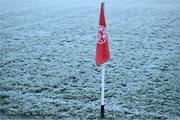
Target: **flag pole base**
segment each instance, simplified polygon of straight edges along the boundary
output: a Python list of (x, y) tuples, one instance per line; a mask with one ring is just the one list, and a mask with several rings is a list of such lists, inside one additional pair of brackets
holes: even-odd
[(104, 105), (101, 105), (101, 118), (104, 119), (105, 118), (104, 113)]

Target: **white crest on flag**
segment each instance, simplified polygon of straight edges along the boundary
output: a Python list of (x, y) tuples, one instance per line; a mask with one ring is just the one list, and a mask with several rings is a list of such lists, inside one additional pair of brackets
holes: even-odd
[(101, 25), (99, 25), (97, 39), (97, 43), (102, 44), (106, 42), (108, 38), (107, 32), (105, 27)]

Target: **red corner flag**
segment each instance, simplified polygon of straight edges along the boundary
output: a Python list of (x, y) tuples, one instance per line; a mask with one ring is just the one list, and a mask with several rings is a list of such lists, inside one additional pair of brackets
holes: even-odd
[(99, 24), (97, 39), (96, 48), (96, 64), (99, 65), (100, 65), (106, 62), (110, 59), (109, 44), (108, 40), (108, 36), (106, 28), (106, 24), (104, 12), (104, 2), (102, 2), (101, 5), (100, 15)]

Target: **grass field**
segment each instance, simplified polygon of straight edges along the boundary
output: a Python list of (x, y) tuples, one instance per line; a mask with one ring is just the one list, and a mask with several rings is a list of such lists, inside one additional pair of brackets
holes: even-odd
[[(0, 118), (64, 118), (99, 118), (100, 114), (100, 68), (95, 65), (95, 53), (96, 37), (98, 25), (100, 2), (96, 0), (17, 0), (0, 0), (0, 112)], [(111, 59), (107, 65), (106, 70), (105, 102), (106, 118), (125, 119), (129, 120), (133, 119), (168, 120), (176, 120), (180, 119), (180, 25), (180, 0), (105, 0), (105, 8), (107, 24), (110, 41)]]

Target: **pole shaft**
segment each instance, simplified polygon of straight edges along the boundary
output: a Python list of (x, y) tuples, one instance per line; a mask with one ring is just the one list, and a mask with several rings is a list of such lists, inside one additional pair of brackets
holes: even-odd
[(105, 78), (105, 64), (102, 64), (101, 68), (102, 66), (102, 74), (101, 87), (101, 117), (104, 118), (104, 88), (105, 84), (104, 86), (105, 82), (104, 84)]

